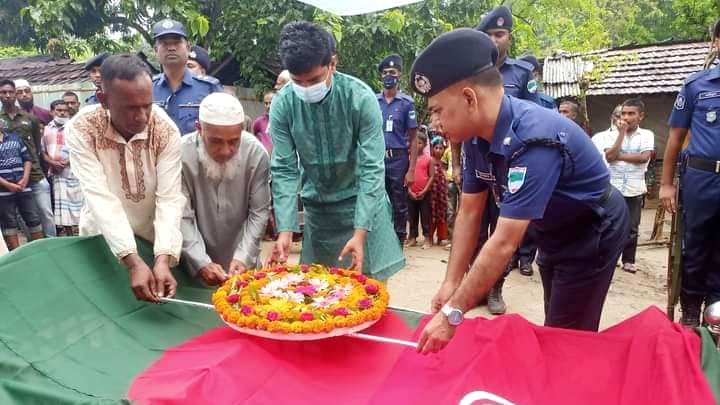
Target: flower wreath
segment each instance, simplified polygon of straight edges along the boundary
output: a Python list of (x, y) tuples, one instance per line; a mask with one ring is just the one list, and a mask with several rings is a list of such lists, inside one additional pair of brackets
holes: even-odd
[(232, 277), (213, 294), (212, 301), (217, 312), (225, 322), (244, 328), (263, 330), (273, 333), (316, 334), (329, 332), (336, 328), (347, 328), (378, 320), (384, 313), (389, 303), (389, 296), (385, 287), (381, 282), (367, 277), (359, 272), (335, 267), (330, 268), (317, 264), (311, 265), (279, 266), (274, 268), (248, 271)]

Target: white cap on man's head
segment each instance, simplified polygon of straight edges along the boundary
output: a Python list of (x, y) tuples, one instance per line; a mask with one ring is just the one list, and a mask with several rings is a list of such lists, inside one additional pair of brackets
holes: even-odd
[(19, 80), (14, 80), (14, 82), (16, 89), (21, 88), (27, 88), (31, 87), (28, 81), (24, 79), (17, 79)]
[(216, 92), (205, 97), (202, 101), (199, 108), (199, 121), (212, 125), (229, 126), (243, 124), (245, 119), (243, 107), (237, 98), (229, 94), (220, 92)]

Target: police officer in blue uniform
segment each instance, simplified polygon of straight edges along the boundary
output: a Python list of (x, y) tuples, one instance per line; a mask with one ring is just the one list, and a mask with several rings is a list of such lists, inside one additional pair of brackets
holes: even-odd
[(383, 91), (377, 95), (380, 108), (382, 112), (386, 154), (385, 159), (386, 172), (385, 177), (386, 190), (391, 202), (393, 210), (393, 218), (395, 231), (401, 243), (405, 243), (407, 230), (407, 187), (411, 186), (414, 180), (415, 164), (417, 157), (416, 139), (417, 125), (414, 101), (411, 97), (399, 91), (398, 87), (400, 75), (402, 71), (402, 58), (398, 55), (389, 55), (377, 66), (383, 82)]
[[(533, 73), (533, 79), (539, 86), (541, 73), (542, 73), (540, 64), (538, 60), (534, 55), (530, 54), (526, 54), (517, 59), (529, 63), (533, 68), (532, 75)], [(538, 89), (536, 93), (538, 98), (538, 103), (546, 108), (553, 109), (558, 109), (554, 98), (550, 96), (545, 94)]]
[[(433, 300), (432, 309), (435, 315), (422, 332), (418, 348), (421, 352), (436, 352), (445, 346), (465, 315), (504, 273), (507, 264), (531, 223), (538, 234), (539, 254), (538, 261), (544, 289), (546, 326), (597, 331), (605, 298), (618, 260), (629, 232), (629, 215), (622, 195), (610, 185), (608, 172), (601, 156), (580, 127), (558, 114), (535, 104), (505, 94), (502, 77), (496, 66), (498, 51), (489, 37), (481, 32), (462, 28), (440, 35), (417, 57), (411, 72), (410, 81), (417, 92), (428, 98), (428, 109), (434, 122), (451, 141), (463, 143), (465, 155), (462, 203), (458, 214), (453, 244), (445, 280)], [(490, 192), (498, 203), (500, 213), (495, 231), (483, 247), (466, 276), (479, 231), (480, 223)]]
[[(533, 67), (529, 63), (511, 58), (508, 55), (512, 42), (513, 16), (508, 6), (500, 6), (484, 15), (476, 29), (489, 35), (499, 51), (497, 66), (502, 76), (506, 94), (537, 103), (540, 103), (537, 93), (537, 84), (532, 73)], [(521, 274), (532, 275), (531, 263), (534, 257), (535, 246), (532, 241), (532, 229), (528, 234), (527, 240), (523, 243), (510, 262), (505, 275), (520, 264)], [(502, 277), (492, 289), (487, 298), (488, 309), (491, 314), (497, 315), (506, 313), (506, 306), (502, 294), (505, 277)], [(488, 208), (485, 212), (480, 237), (478, 241), (478, 251), (488, 238), (495, 228), (498, 212), (497, 207), (492, 207), (493, 199), (488, 201)], [(460, 147), (453, 144), (453, 154), (460, 155)]]
[(505, 93), (514, 97), (539, 103), (537, 92), (537, 83), (532, 73), (533, 69), (532, 65), (524, 61), (515, 59), (509, 57), (509, 53), (512, 43), (512, 38), (513, 20), (511, 11), (508, 7), (503, 5), (492, 10), (483, 17), (476, 29), (485, 33), (492, 39), (499, 51), (498, 64), (499, 71), (502, 75), (505, 89)]
[[(665, 151), (660, 196), (666, 210), (676, 212), (674, 176), (678, 157), (688, 133), (692, 133), (687, 149), (680, 164), (681, 172), (684, 231), (683, 269), (680, 299), (682, 314), (681, 323), (693, 327), (699, 326), (702, 303), (708, 305), (720, 300), (720, 239), (718, 229), (720, 222), (720, 65), (690, 76), (678, 94), (669, 119), (670, 132)], [(713, 46), (720, 49), (720, 24), (715, 24)]]
[[(102, 79), (100, 71), (100, 67), (105, 59), (111, 55), (108, 53), (102, 53), (95, 56), (86, 61), (84, 68), (88, 73), (89, 78), (92, 83), (96, 86), (96, 93), (101, 85)], [(96, 94), (92, 94), (84, 100), (86, 105), (96, 104), (99, 102), (96, 96)]]
[(204, 48), (197, 45), (193, 45), (188, 56), (187, 68), (196, 76), (207, 76), (207, 73), (210, 69), (210, 59), (208, 51)]
[(183, 135), (195, 131), (198, 118), (200, 102), (210, 93), (223, 91), (222, 86), (216, 78), (194, 76), (186, 66), (190, 50), (184, 25), (176, 21), (166, 19), (155, 24), (152, 31), (155, 51), (163, 68), (163, 73), (156, 75), (153, 79), (153, 96), (154, 102), (165, 110)]

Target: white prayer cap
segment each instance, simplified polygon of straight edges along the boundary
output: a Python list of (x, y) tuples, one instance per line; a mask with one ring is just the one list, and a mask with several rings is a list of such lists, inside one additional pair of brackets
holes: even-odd
[(212, 125), (229, 126), (243, 124), (245, 120), (244, 111), (242, 106), (239, 100), (233, 96), (229, 94), (221, 92), (216, 92), (205, 97), (202, 101), (199, 108), (199, 121)]
[(14, 80), (14, 82), (16, 89), (21, 88), (27, 88), (31, 87), (28, 81), (24, 79), (17, 79), (19, 80)]

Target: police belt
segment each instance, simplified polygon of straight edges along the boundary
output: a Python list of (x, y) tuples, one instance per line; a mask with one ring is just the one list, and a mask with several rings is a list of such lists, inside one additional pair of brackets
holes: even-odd
[(407, 149), (403, 148), (390, 148), (385, 150), (385, 159), (389, 159), (397, 157), (405, 156), (409, 155)]
[(693, 156), (688, 156), (686, 164), (689, 167), (700, 170), (717, 174), (720, 174), (720, 161), (714, 160), (710, 160), (697, 157)]

